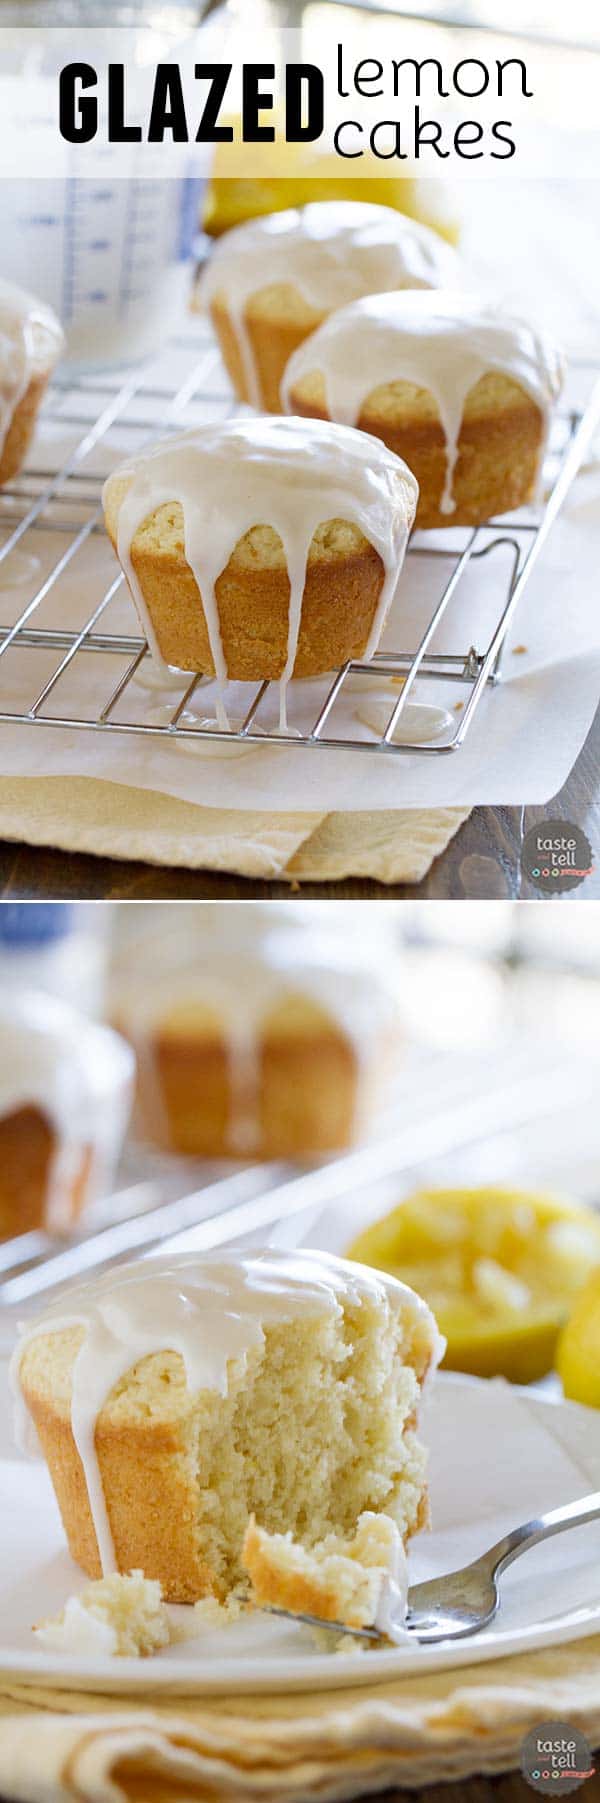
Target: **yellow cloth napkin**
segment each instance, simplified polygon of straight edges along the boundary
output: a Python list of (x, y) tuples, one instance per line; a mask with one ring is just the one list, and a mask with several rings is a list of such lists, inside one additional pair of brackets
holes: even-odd
[(467, 817), (469, 810), (403, 811), (290, 814), (213, 809), (178, 800), (158, 792), (92, 779), (39, 776), (35, 779), (0, 777), (0, 838), (31, 844), (154, 864), (235, 873), (259, 879), (320, 882), (355, 875), (374, 878), (385, 884), (420, 881)]
[[(17, 1803), (159, 1803), (189, 1798), (191, 1803), (215, 1803), (234, 1798), (243, 1803), (312, 1803), (363, 1797), (397, 1786), (412, 1787), (516, 1768), (524, 1735), (546, 1719), (563, 1719), (584, 1732), (592, 1748), (600, 1743), (600, 1635), (587, 1640), (496, 1661), (362, 1688), (256, 1697), (164, 1698), (138, 1706), (114, 1697), (25, 1687), (4, 1676), (0, 1684), (0, 1794)], [(148, 1660), (149, 1693), (153, 1674)]]

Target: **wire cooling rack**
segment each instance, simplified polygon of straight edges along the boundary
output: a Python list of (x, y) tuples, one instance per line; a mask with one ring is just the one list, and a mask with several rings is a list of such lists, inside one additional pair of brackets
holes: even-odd
[[(139, 699), (139, 682), (151, 659), (145, 639), (130, 632), (110, 629), (110, 611), (125, 582), (120, 572), (99, 584), (83, 623), (75, 627), (40, 624), (49, 599), (55, 608), (63, 584), (78, 578), (84, 593), (91, 579), (82, 559), (96, 535), (103, 535), (100, 489), (115, 460), (115, 442), (124, 457), (155, 437), (189, 428), (204, 419), (229, 418), (237, 411), (208, 326), (198, 320), (155, 362), (121, 378), (95, 375), (53, 384), (44, 408), (32, 465), (1, 492), (0, 526), (7, 533), (0, 547), (0, 720), (97, 732), (145, 735), (154, 739), (282, 744), (283, 734), (268, 721), (269, 682), (252, 685), (238, 722), (229, 731), (205, 717), (211, 696), (204, 677), (180, 673), (179, 692), (157, 710), (161, 720), (148, 718), (148, 695)], [(487, 684), (498, 682), (504, 642), (519, 600), (600, 418), (600, 383), (596, 383), (584, 407), (559, 414), (554, 422), (545, 474), (546, 504), (467, 531), (454, 529), (441, 534), (413, 534), (407, 555), (435, 570), (435, 595), (424, 631), (414, 649), (378, 652), (372, 662), (352, 661), (322, 683), (312, 724), (284, 741), (288, 745), (355, 750), (363, 754), (441, 756), (457, 750), (463, 743)], [(438, 628), (463, 589), (466, 575), (484, 562), (503, 569), (499, 612), (485, 646), (444, 653), (433, 648)], [(417, 679), (460, 686), (465, 696), (443, 738), (434, 744), (414, 740), (402, 726), (402, 716)], [(337, 705), (346, 699), (346, 684), (372, 685), (374, 675), (397, 682), (399, 691), (382, 731), (368, 739), (335, 729)], [(57, 547), (41, 579), (11, 624), (2, 622), (3, 596), (12, 592), (8, 577), (16, 558), (35, 569), (41, 535), (53, 534)], [(19, 678), (26, 688), (16, 703), (7, 679), (10, 651), (28, 654)], [(58, 433), (69, 442), (68, 453), (56, 468), (51, 453)], [(75, 711), (60, 705), (67, 675)], [(202, 698), (202, 718), (191, 707), (199, 690)], [(90, 682), (90, 658), (96, 660), (95, 681)], [(44, 655), (44, 680), (40, 683), (40, 654)]]

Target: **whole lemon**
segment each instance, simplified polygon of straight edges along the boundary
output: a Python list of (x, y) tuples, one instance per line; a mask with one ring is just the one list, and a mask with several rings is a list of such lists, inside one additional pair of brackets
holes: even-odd
[(589, 1406), (600, 1407), (600, 1272), (596, 1271), (579, 1295), (568, 1321), (560, 1335), (557, 1348), (556, 1364), (566, 1397)]

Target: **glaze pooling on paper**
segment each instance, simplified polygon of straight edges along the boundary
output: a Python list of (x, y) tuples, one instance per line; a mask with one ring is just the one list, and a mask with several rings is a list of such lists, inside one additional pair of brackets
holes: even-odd
[(429, 392), (435, 401), (446, 440), (446, 479), (439, 510), (451, 514), (455, 506), (452, 487), (466, 397), (484, 375), (495, 370), (512, 379), (533, 399), (543, 417), (545, 441), (551, 407), (560, 389), (562, 364), (554, 345), (524, 321), (500, 314), (477, 299), (453, 291), (424, 294), (374, 294), (335, 313), (291, 355), (282, 384), (285, 407), (292, 413), (295, 388), (304, 376), (318, 372), (323, 378), (326, 405), (329, 418), (355, 427), (370, 394), (379, 387), (403, 380)]
[(11, 1363), (11, 1379), (16, 1407), (16, 1425), (21, 1444), (26, 1440), (27, 1413), (20, 1388), (19, 1371), (24, 1350), (33, 1338), (74, 1326), (84, 1327), (84, 1337), (72, 1370), (71, 1429), (82, 1464), (104, 1576), (117, 1568), (95, 1445), (97, 1419), (113, 1388), (137, 1362), (150, 1354), (170, 1350), (182, 1356), (190, 1393), (208, 1389), (226, 1396), (230, 1361), (245, 1361), (251, 1349), (263, 1347), (265, 1326), (299, 1318), (339, 1315), (345, 1303), (359, 1305), (363, 1297), (373, 1299), (407, 1320), (431, 1342), (434, 1364), (444, 1349), (431, 1312), (421, 1298), (394, 1278), (325, 1254), (301, 1251), (290, 1254), (273, 1250), (255, 1255), (233, 1250), (225, 1258), (221, 1252), (157, 1257), (124, 1266), (70, 1292), (23, 1330)]
[(432, 288), (459, 281), (460, 263), (456, 253), (435, 232), (388, 207), (353, 201), (324, 201), (251, 220), (226, 233), (216, 244), (198, 285), (199, 300), (208, 306), (222, 293), (236, 337), (251, 403), (261, 408), (260, 387), (245, 318), (247, 302), (256, 294), (276, 284), (292, 285), (310, 307), (324, 314), (375, 291), (409, 288)]
[(309, 549), (317, 527), (335, 518), (355, 524), (380, 555), (385, 572), (365, 655), (369, 659), (377, 646), (400, 571), (417, 501), (417, 483), (405, 464), (374, 437), (326, 422), (266, 417), (257, 420), (239, 419), (208, 425), (152, 447), (116, 472), (117, 479), (129, 478), (129, 486), (120, 504), (117, 531), (117, 550), (154, 656), (163, 663), (150, 616), (133, 566), (131, 550), (137, 529), (163, 505), (178, 503), (183, 512), (185, 557), (200, 591), (217, 683), (219, 726), (228, 728), (224, 699), (227, 670), (220, 630), (216, 585), (237, 544), (252, 527), (267, 523), (282, 540), (290, 584), (286, 662), (280, 681), (281, 727), (286, 728), (286, 693), (296, 658)]

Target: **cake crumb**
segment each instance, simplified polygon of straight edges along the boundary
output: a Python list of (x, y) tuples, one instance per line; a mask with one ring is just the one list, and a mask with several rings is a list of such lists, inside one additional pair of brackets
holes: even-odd
[(461, 699), (454, 704), (454, 711), (459, 712), (463, 710), (464, 706), (464, 703)]
[(34, 1627), (33, 1631), (43, 1648), (60, 1653), (93, 1656), (145, 1657), (169, 1645), (171, 1640), (171, 1628), (159, 1581), (147, 1579), (140, 1569), (127, 1574), (114, 1574), (91, 1583), (78, 1595), (71, 1595), (59, 1615)]
[(520, 644), (512, 647), (512, 654), (516, 656), (523, 655), (527, 653), (528, 648), (525, 644)]
[(364, 1653), (369, 1650), (369, 1641), (360, 1639), (349, 1633), (338, 1634), (335, 1639), (336, 1630), (332, 1624), (331, 1628), (312, 1627), (307, 1628), (312, 1643), (316, 1651), (331, 1656), (358, 1653)]
[(224, 1627), (239, 1620), (247, 1603), (247, 1597), (244, 1592), (235, 1590), (228, 1595), (225, 1601), (221, 1603), (215, 1596), (208, 1596), (197, 1601), (193, 1607), (193, 1615), (196, 1623), (204, 1627)]

